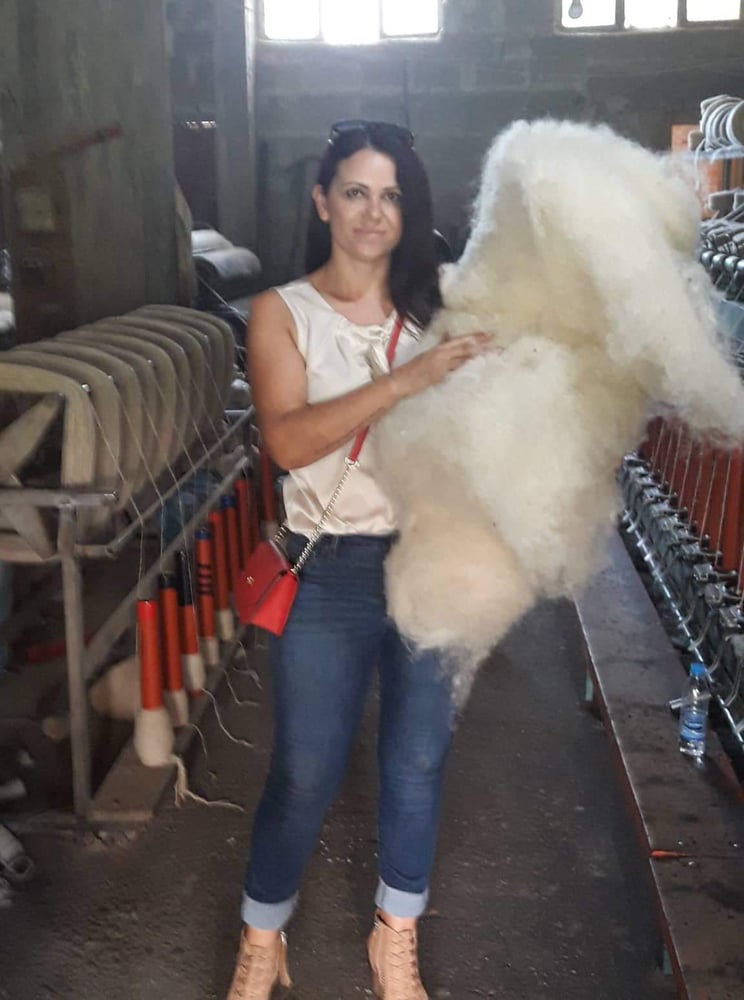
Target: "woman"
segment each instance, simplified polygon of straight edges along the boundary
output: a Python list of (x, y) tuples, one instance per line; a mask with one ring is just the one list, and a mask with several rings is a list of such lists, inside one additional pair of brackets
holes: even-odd
[[(382, 566), (396, 528), (390, 502), (376, 483), (374, 458), (367, 449), (342, 491), (302, 575), (298, 595), (284, 634), (272, 642), (270, 654), (275, 716), (275, 742), (269, 777), (255, 817), (242, 912), (245, 925), (229, 1000), (268, 1000), (275, 984), (289, 985), (283, 929), (294, 910), (302, 874), (315, 846), (326, 811), (339, 790), (374, 669), (380, 677), (380, 725), (379, 882), (376, 919), (368, 944), (375, 993), (384, 1000), (427, 1000), (418, 970), (416, 924), (426, 905), (438, 821), (442, 775), (453, 727), (452, 692), (435, 654), (410, 651), (386, 615)], [(315, 209), (309, 230), (305, 277), (255, 299), (247, 344), (253, 397), (264, 444), (277, 464), (288, 471), (284, 496), (289, 530), (288, 553), (294, 561), (313, 531), (341, 477), (351, 441), (361, 429), (383, 416), (399, 401), (434, 385), (487, 346), (483, 335), (457, 338), (417, 355), (417, 336), (440, 304), (429, 182), (406, 129), (385, 123), (345, 122), (334, 125), (312, 194)], [(398, 316), (404, 321), (391, 371), (387, 369), (385, 352)]]

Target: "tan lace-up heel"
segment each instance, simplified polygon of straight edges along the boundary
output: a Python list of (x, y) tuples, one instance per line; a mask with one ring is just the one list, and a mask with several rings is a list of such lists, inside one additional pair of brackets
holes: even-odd
[(227, 1000), (269, 1000), (277, 983), (288, 989), (292, 985), (288, 970), (286, 936), (282, 932), (273, 945), (261, 946), (248, 942), (247, 931), (244, 929), (241, 939), (239, 952), (234, 975)]
[(420, 978), (418, 966), (417, 943), (417, 933), (415, 929), (396, 931), (377, 917), (368, 942), (368, 955), (373, 977), (373, 991), (380, 1000), (429, 1000)]

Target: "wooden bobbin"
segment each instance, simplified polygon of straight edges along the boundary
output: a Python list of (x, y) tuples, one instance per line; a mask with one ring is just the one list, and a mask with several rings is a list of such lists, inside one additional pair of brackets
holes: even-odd
[(217, 635), (221, 641), (230, 641), (234, 636), (234, 622), (229, 597), (229, 582), (227, 556), (225, 523), (222, 509), (209, 513), (209, 521), (212, 533), (212, 550), (214, 574), (213, 578)]
[(245, 478), (241, 476), (236, 480), (234, 488), (236, 503), (240, 552), (239, 562), (240, 568), (244, 568), (253, 549), (250, 521), (248, 488), (248, 484)]
[(196, 578), (199, 636), (202, 655), (207, 666), (214, 667), (219, 664), (219, 645), (216, 631), (212, 539), (211, 529), (206, 526), (197, 530), (195, 534)]
[(158, 619), (158, 605), (156, 601), (140, 600), (137, 604), (137, 618), (139, 634), (139, 649), (141, 692), (141, 705), (143, 709), (150, 710), (163, 707), (163, 689), (160, 658), (160, 643)]
[(178, 594), (181, 662), (185, 685), (190, 694), (195, 695), (203, 691), (205, 680), (204, 662), (199, 646), (196, 614), (193, 601), (193, 593), (188, 555), (185, 551), (179, 551), (176, 555), (176, 573)]
[(240, 548), (237, 511), (235, 497), (231, 494), (227, 494), (221, 498), (221, 505), (223, 512), (226, 540), (228, 575), (230, 592), (234, 593), (240, 570)]
[(138, 640), (141, 688), (141, 706), (135, 718), (133, 744), (136, 753), (141, 762), (147, 766), (164, 766), (170, 762), (174, 743), (173, 730), (168, 711), (164, 708), (160, 656), (160, 640), (158, 624), (158, 602), (142, 600), (137, 603)]
[(184, 687), (180, 651), (179, 620), (178, 600), (175, 575), (169, 573), (160, 574), (158, 583), (161, 632), (162, 638), (164, 677), (164, 701), (174, 727), (184, 726), (188, 721), (188, 701)]

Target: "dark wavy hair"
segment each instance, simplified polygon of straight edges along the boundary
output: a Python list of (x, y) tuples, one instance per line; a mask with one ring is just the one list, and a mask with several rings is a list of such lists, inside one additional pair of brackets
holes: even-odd
[[(406, 141), (394, 133), (378, 127), (366, 129), (361, 127), (341, 134), (330, 143), (321, 161), (316, 182), (326, 194), (336, 174), (339, 163), (365, 148), (373, 149), (390, 157), (396, 165), (396, 178), (402, 194), (402, 236), (391, 257), (390, 274), (390, 290), (393, 304), (401, 316), (410, 318), (422, 327), (427, 325), (442, 302), (438, 277), (438, 263), (434, 232), (431, 190), (427, 174), (419, 157)], [(313, 205), (308, 229), (305, 260), (305, 273), (313, 273), (329, 260), (331, 253), (330, 226), (321, 220)]]

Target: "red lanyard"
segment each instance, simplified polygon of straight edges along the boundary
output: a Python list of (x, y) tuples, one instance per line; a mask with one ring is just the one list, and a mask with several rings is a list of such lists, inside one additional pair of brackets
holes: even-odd
[[(398, 342), (403, 326), (403, 319), (399, 313), (387, 348), (387, 359), (389, 368), (392, 369), (392, 364)], [(353, 444), (347, 460), (352, 463), (357, 462), (363, 445), (370, 428), (367, 426), (358, 432)]]

